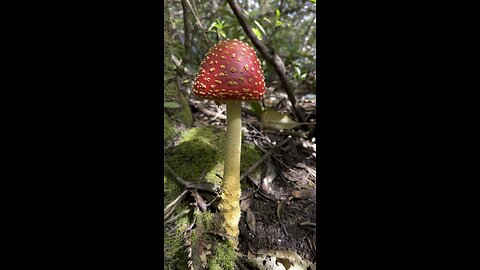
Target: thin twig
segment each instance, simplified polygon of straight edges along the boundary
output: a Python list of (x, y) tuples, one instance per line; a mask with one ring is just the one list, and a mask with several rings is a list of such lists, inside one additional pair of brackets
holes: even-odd
[(164, 165), (165, 163), (165, 168), (170, 172), (179, 183), (185, 187), (193, 185), (193, 183), (185, 180), (178, 176), (168, 164), (165, 160)]
[(185, 180), (178, 176), (168, 164), (166, 161), (164, 161), (165, 167), (179, 183), (188, 189), (196, 189), (208, 192), (215, 194), (219, 194), (221, 191), (221, 187), (215, 184), (208, 182), (201, 182), (195, 183), (188, 181)]
[(164, 224), (172, 223), (174, 221), (178, 219), (186, 214), (188, 214), (191, 210), (192, 209), (187, 209), (183, 211), (177, 215), (164, 222)]
[(254, 137), (253, 140), (256, 147), (260, 149), (263, 153), (267, 153), (269, 151), (267, 151), (261, 146), (260, 145)]
[(272, 155), (274, 151), (288, 142), (291, 138), (290, 136), (284, 140), (276, 145), (272, 148), (266, 153), (265, 153), (263, 157), (261, 158), (256, 162), (245, 172), (241, 175), (240, 180), (242, 180), (251, 173), (261, 164), (271, 155)]
[(206, 115), (211, 116), (215, 116), (213, 117), (218, 118), (223, 120), (227, 119), (226, 115), (223, 114), (223, 112), (215, 112), (208, 109), (202, 105), (200, 104), (195, 105), (195, 107), (200, 111)]
[(188, 24), (189, 18), (189, 12), (187, 8), (187, 5), (186, 0), (181, 0), (182, 8), (183, 12), (184, 32), (185, 39), (184, 40), (184, 45), (185, 53), (184, 62), (192, 61), (191, 60), (191, 55), (192, 51), (190, 35), (191, 35), (191, 31), (189, 23)]
[(179, 195), (179, 196), (168, 205), (164, 208), (164, 220), (166, 220), (173, 212), (176, 207), (186, 194), (189, 191), (185, 190)]
[(316, 227), (316, 223), (305, 221), (307, 222), (302, 222), (298, 224), (302, 226), (307, 226)]
[(201, 29), (208, 46), (210, 47), (211, 46), (211, 42), (207, 35), (204, 27), (193, 8), (189, 0), (186, 0), (186, 2), (195, 18), (197, 22), (197, 23)]

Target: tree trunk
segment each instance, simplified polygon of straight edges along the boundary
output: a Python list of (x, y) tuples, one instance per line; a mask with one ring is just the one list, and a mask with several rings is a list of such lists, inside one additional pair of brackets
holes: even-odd
[(164, 142), (169, 141), (178, 133), (176, 129), (177, 125), (184, 125), (188, 127), (192, 125), (193, 120), (189, 105), (186, 99), (179, 90), (179, 78), (176, 72), (172, 57), (173, 53), (172, 44), (170, 18), (170, 14), (168, 6), (169, 2), (168, 0), (164, 0), (164, 90), (164, 102), (175, 102), (181, 106), (178, 108), (164, 108)]

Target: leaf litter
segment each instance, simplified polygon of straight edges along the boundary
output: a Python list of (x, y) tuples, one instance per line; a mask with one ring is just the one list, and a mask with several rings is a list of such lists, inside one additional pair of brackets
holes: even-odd
[[(316, 183), (316, 158), (315, 129), (314, 125), (308, 125), (308, 131), (302, 130), (295, 121), (282, 93), (278, 91), (270, 91), (264, 100), (263, 107), (275, 108), (279, 113), (261, 113), (256, 116), (245, 110), (242, 116), (242, 121), (244, 136), (242, 141), (256, 146), (264, 154), (291, 134), (292, 140), (277, 150), (259, 166), (261, 173), (248, 175), (242, 182), (243, 189), (240, 202), (240, 206), (243, 213), (239, 226), (240, 231), (239, 240), (239, 252), (254, 261), (261, 262), (256, 269), (315, 269), (316, 255), (315, 245), (316, 229), (316, 205), (315, 199)], [(226, 122), (224, 105), (218, 106), (213, 102), (190, 99), (188, 93), (189, 89), (185, 86), (186, 95), (192, 108), (196, 126), (212, 126), (225, 132)], [(287, 254), (295, 254), (310, 265), (301, 264), (295, 256), (288, 256), (280, 250), (288, 250)], [(299, 103), (315, 107), (315, 101), (300, 100)], [(315, 111), (308, 111), (307, 116), (311, 122), (315, 120)], [(264, 123), (271, 128), (266, 130), (259, 115), (263, 115)]]

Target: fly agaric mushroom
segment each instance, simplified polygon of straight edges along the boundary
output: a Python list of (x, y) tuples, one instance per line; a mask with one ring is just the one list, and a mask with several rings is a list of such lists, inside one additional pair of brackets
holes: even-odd
[(194, 83), (193, 92), (199, 98), (214, 100), (217, 104), (225, 102), (227, 106), (227, 138), (225, 152), (222, 199), (219, 205), (224, 217), (224, 226), (227, 235), (234, 240), (232, 244), (236, 245), (239, 232), (238, 225), (241, 213), (239, 202), (241, 193), (240, 182), (241, 129), (241, 105), (243, 101), (262, 100), (265, 93), (265, 79), (260, 61), (255, 52), (249, 45), (236, 39), (232, 40), (228, 39), (217, 44), (210, 49), (202, 62)]

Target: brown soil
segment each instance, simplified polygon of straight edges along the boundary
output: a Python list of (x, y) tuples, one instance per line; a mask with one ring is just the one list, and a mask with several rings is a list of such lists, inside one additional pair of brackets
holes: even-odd
[(285, 206), (284, 211), (283, 224), (285, 229), (284, 230), (277, 216), (277, 203), (273, 201), (267, 201), (256, 197), (250, 206), (250, 208), (255, 217), (255, 232), (249, 229), (246, 223), (246, 215), (244, 212), (239, 224), (240, 232), (239, 240), (240, 242), (240, 250), (244, 255), (249, 251), (255, 253), (262, 249), (270, 251), (280, 249), (290, 249), (295, 251), (302, 257), (312, 262), (316, 262), (314, 246), (316, 236), (315, 227), (298, 225), (303, 222), (311, 222), (316, 223), (316, 204), (314, 199), (306, 200), (295, 200), (288, 202)]

